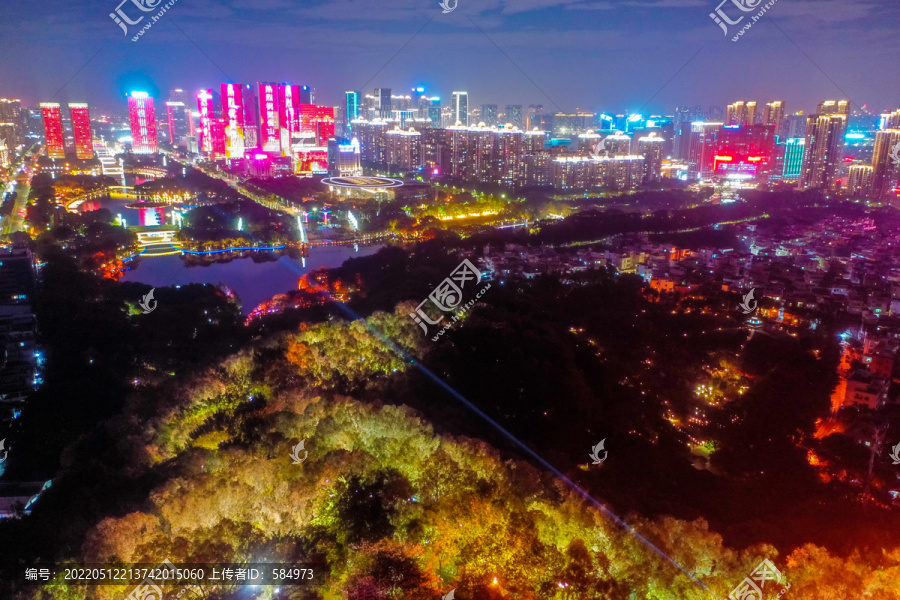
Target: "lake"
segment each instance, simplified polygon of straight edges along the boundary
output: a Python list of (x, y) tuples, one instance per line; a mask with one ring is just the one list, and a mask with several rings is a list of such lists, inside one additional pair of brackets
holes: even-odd
[(320, 268), (336, 268), (348, 259), (370, 255), (382, 248), (382, 243), (368, 246), (359, 246), (358, 251), (348, 246), (310, 247), (310, 254), (303, 265), (301, 259), (294, 259), (288, 256), (281, 256), (277, 261), (258, 263), (249, 258), (235, 259), (226, 263), (214, 263), (204, 266), (185, 267), (181, 256), (177, 255), (141, 258), (136, 267), (126, 272), (120, 281), (139, 282), (158, 287), (196, 283), (225, 284), (241, 299), (243, 315), (247, 315), (260, 304), (277, 294), (296, 290), (299, 276)]

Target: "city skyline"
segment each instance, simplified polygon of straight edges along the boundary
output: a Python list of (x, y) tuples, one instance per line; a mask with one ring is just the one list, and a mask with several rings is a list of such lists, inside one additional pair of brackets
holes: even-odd
[[(107, 112), (131, 89), (145, 89), (152, 94), (196, 80), (199, 90), (224, 82), (300, 80), (315, 88), (322, 104), (339, 105), (345, 90), (383, 86), (402, 90), (419, 84), (449, 100), (452, 90), (468, 90), (472, 106), (541, 103), (549, 110), (596, 110), (617, 105), (621, 111), (658, 113), (666, 107), (702, 102), (723, 105), (748, 95), (783, 98), (791, 110), (811, 111), (822, 97), (849, 97), (854, 107), (869, 104), (875, 112), (889, 107), (900, 94), (900, 84), (882, 76), (876, 66), (895, 57), (899, 46), (886, 28), (897, 8), (882, 0), (840, 7), (837, 2), (794, 2), (777, 4), (766, 17), (772, 24), (755, 28), (737, 44), (729, 41), (708, 17), (715, 4), (699, 0), (585, 3), (534, 0), (524, 5), (499, 1), (475, 3), (445, 16), (434, 5), (402, 1), (375, 8), (350, 2), (299, 8), (274, 0), (252, 7), (239, 1), (218, 7), (206, 2), (177, 4), (134, 44), (98, 5), (73, 1), (36, 30), (23, 8), (5, 7), (6, 23), (23, 34), (9, 42), (8, 59), (0, 68), (0, 94), (34, 105), (39, 101), (83, 102)], [(75, 22), (82, 28), (76, 38), (61, 31)], [(282, 12), (277, 26), (263, 10)], [(44, 41), (36, 50), (29, 40), (39, 34)], [(572, 52), (579, 60), (565, 60)], [(267, 35), (255, 35), (265, 26)]]

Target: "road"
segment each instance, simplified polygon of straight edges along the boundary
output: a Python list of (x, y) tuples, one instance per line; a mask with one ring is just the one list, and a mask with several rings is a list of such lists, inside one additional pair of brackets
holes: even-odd
[[(26, 163), (26, 157), (31, 155), (34, 150), (34, 145), (22, 155), (20, 160), (14, 167), (11, 180), (2, 182), (3, 184), (0, 188), (3, 194), (13, 191), (17, 192), (16, 204), (10, 216), (4, 219), (0, 225), (0, 234), (6, 236), (12, 233), (23, 229), (25, 214), (25, 209), (30, 192), (30, 176), (26, 176), (24, 181), (19, 182), (19, 178), (22, 174), (21, 169)], [(33, 165), (30, 166), (33, 173)]]

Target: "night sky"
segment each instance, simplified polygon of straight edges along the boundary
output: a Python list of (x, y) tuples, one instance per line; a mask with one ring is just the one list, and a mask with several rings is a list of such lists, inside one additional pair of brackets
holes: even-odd
[[(391, 87), (395, 94), (420, 84), (449, 104), (451, 90), (468, 90), (470, 106), (540, 103), (549, 111), (578, 109), (611, 112), (635, 111), (671, 113), (675, 105), (724, 105), (733, 100), (786, 100), (788, 112), (813, 109), (819, 100), (849, 97), (856, 107), (866, 104), (874, 111), (899, 108), (900, 6), (895, 0), (780, 0), (736, 43), (730, 37), (749, 20), (749, 15), (726, 36), (709, 16), (721, 0), (459, 0), (455, 11), (443, 15), (438, 0), (330, 0), (326, 2), (286, 0), (179, 0), (135, 43), (130, 39), (159, 9), (143, 14), (128, 0), (122, 9), (132, 18), (148, 15), (125, 35), (109, 16), (121, 0), (72, 0), (64, 2), (1, 0), (0, 13), (0, 96), (21, 98), (30, 107), (41, 101), (89, 102), (92, 107), (124, 113), (126, 91), (142, 88), (164, 99), (172, 86), (194, 91), (226, 82), (285, 81), (313, 86), (319, 104), (340, 104), (345, 90)], [(734, 19), (743, 14), (729, 0), (723, 8)]]

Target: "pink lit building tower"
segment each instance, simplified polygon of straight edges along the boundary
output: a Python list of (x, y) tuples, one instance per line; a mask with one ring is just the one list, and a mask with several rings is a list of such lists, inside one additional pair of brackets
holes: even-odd
[(244, 129), (244, 109), (242, 95), (242, 86), (238, 84), (221, 84), (221, 94), (223, 107), (225, 152), (227, 158), (243, 158), (245, 146)]
[(92, 159), (94, 155), (89, 109), (87, 103), (69, 103), (74, 139), (75, 151), (77, 159), (86, 160)]
[(214, 99), (211, 88), (198, 93), (197, 98), (198, 102), (199, 128), (200, 135), (199, 146), (200, 152), (212, 160), (225, 157), (225, 129), (222, 119), (217, 119), (214, 113)]
[(41, 103), (40, 105), (45, 133), (45, 140), (47, 152), (47, 156), (52, 159), (66, 159), (65, 142), (61, 117), (60, 106), (58, 103)]
[(277, 88), (278, 94), (281, 152), (282, 156), (291, 156), (291, 151), (293, 140), (301, 131), (300, 90), (300, 85), (278, 84)]
[(128, 105), (132, 139), (132, 150), (134, 154), (154, 154), (158, 152), (157, 131), (153, 99), (146, 92), (132, 91), (128, 98)]
[(259, 131), (259, 146), (263, 152), (281, 155), (281, 146), (279, 120), (279, 107), (277, 85), (273, 83), (258, 83), (259, 93), (258, 97), (260, 114)]

